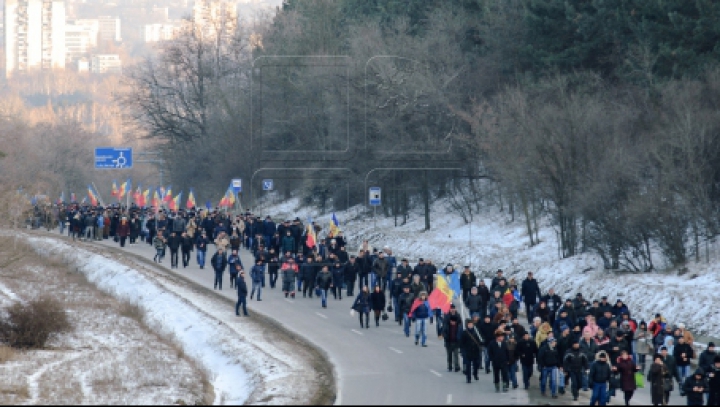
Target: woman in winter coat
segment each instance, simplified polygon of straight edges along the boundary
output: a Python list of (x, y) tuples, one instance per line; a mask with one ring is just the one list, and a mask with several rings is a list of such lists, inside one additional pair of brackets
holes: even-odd
[(637, 359), (640, 366), (642, 372), (645, 372), (646, 360), (647, 355), (651, 355), (653, 353), (652, 340), (652, 334), (648, 331), (646, 321), (641, 321), (638, 328), (635, 333), (636, 345), (635, 351), (637, 355)]
[(620, 356), (617, 360), (616, 368), (618, 373), (620, 374), (620, 379), (621, 389), (624, 393), (624, 397), (625, 405), (629, 405), (629, 401), (633, 396), (634, 392), (637, 388), (635, 378), (635, 374), (640, 368), (634, 363), (627, 350), (622, 350)]
[[(357, 296), (351, 308), (358, 313), (361, 328), (365, 327), (366, 329), (369, 328), (369, 312), (371, 299), (369, 291), (367, 286), (363, 286), (362, 290), (360, 292)], [(363, 315), (365, 320), (364, 326), (363, 324)]]
[(126, 240), (130, 233), (130, 226), (129, 222), (126, 217), (123, 216), (123, 217), (119, 224), (117, 228), (117, 232), (119, 237), (121, 247), (125, 247), (125, 244)]
[(386, 299), (384, 294), (379, 286), (375, 286), (373, 292), (370, 299), (371, 307), (373, 311), (376, 324), (376, 327), (378, 327), (381, 314), (385, 308)]
[(543, 322), (537, 332), (535, 337), (535, 341), (538, 348), (539, 349), (543, 343), (547, 338), (549, 333), (552, 332), (552, 328), (548, 322)]
[(584, 332), (586, 329), (590, 331), (592, 337), (596, 336), (599, 329), (600, 329), (596, 322), (596, 318), (592, 315), (588, 315), (586, 318), (586, 325), (583, 329)]
[(534, 312), (534, 316), (536, 317), (540, 317), (541, 318), (543, 322), (548, 322), (550, 319), (550, 310), (547, 306), (546, 302), (542, 299)]
[(668, 369), (664, 364), (662, 356), (657, 353), (654, 357), (654, 361), (647, 376), (648, 382), (650, 383), (651, 395), (651, 400), (653, 405), (664, 405), (666, 404), (664, 384), (666, 380), (671, 380), (672, 378), (671, 374)]

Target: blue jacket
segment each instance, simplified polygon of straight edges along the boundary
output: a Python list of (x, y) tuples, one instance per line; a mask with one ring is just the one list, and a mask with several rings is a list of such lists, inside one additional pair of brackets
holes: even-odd
[(209, 243), (208, 239), (201, 236), (196, 240), (196, 247), (198, 251), (205, 252), (207, 251), (207, 247)]
[(239, 297), (246, 297), (248, 292), (247, 285), (244, 279), (245, 278), (240, 277), (236, 279), (236, 285), (238, 296)]
[(263, 220), (263, 231), (264, 236), (273, 236), (276, 231), (276, 225), (273, 221), (269, 221), (265, 220), (264, 222)]
[(227, 261), (230, 274), (231, 273), (235, 273), (237, 272), (235, 266), (236, 263), (239, 263), (242, 270), (244, 268), (242, 264), (242, 262), (239, 256), (240, 255), (229, 255)]
[(430, 314), (430, 306), (427, 300), (422, 302), (413, 312), (411, 316), (417, 319), (420, 319), (429, 318)]
[(252, 281), (256, 283), (261, 282), (264, 280), (265, 265), (256, 265), (252, 267), (251, 272), (251, 277)]

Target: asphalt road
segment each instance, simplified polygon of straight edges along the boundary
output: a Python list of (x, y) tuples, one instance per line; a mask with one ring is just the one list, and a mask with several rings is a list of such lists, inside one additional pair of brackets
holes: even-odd
[[(491, 374), (480, 373), (480, 380), (467, 385), (463, 373), (447, 372), (443, 341), (437, 337), (435, 324), (429, 325), (427, 348), (414, 345), (413, 326), (410, 338), (405, 337), (401, 327), (391, 319), (375, 327), (371, 317), (371, 328), (361, 329), (357, 318), (349, 315), (353, 299), (344, 297), (340, 300), (328, 299), (328, 308), (323, 309), (318, 298), (285, 299), (280, 287), (269, 289), (269, 282), (262, 294), (262, 301), (248, 300), (248, 313), (261, 313), (278, 321), (326, 351), (335, 368), (338, 381), (337, 404), (433, 405), (444, 404), (469, 405), (526, 405), (530, 404), (585, 405), (589, 403), (590, 392), (581, 392), (579, 401), (574, 402), (568, 388), (566, 394), (556, 399), (540, 396), (538, 380), (539, 374), (535, 371), (529, 390), (522, 390), (522, 379), (519, 373), (520, 388), (506, 393), (495, 393)], [(197, 283), (212, 287), (215, 274), (209, 264), (202, 270), (198, 267), (194, 251), (189, 268), (170, 269), (169, 254), (160, 266), (166, 272), (182, 275)], [(155, 252), (148, 244), (126, 245), (123, 250), (151, 259)], [(649, 388), (638, 390), (630, 404), (645, 405), (650, 404)], [(229, 287), (229, 276), (225, 272), (223, 290), (216, 290), (218, 295), (236, 299), (235, 291)], [(247, 271), (254, 262), (249, 252), (241, 248), (241, 257)], [(108, 239), (100, 243), (116, 250), (120, 246)], [(624, 404), (619, 391), (610, 404)], [(233, 309), (228, 309), (228, 318), (236, 318)], [(675, 391), (671, 400), (680, 401)], [(208, 261), (214, 249), (209, 247)], [(250, 278), (246, 275), (246, 281), (251, 289)]]

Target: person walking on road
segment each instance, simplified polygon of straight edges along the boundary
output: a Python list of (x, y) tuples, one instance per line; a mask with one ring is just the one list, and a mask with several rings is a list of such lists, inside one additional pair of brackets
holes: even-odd
[(211, 263), (214, 270), (215, 275), (214, 284), (214, 289), (222, 290), (222, 280), (223, 274), (227, 266), (227, 259), (225, 255), (222, 247), (219, 247), (216, 252), (211, 259)]
[(120, 243), (120, 247), (125, 247), (125, 244), (128, 237), (130, 233), (130, 225), (128, 220), (127, 217), (123, 216), (118, 226), (118, 232)]
[(556, 339), (551, 337), (547, 340), (547, 344), (540, 347), (538, 358), (538, 364), (541, 369), (541, 376), (540, 380), (541, 394), (546, 397), (546, 386), (549, 379), (550, 385), (549, 383), (552, 398), (557, 398), (557, 370), (560, 365), (561, 361), (556, 345), (557, 343)]
[(290, 295), (294, 300), (295, 296), (295, 279), (299, 269), (297, 265), (292, 257), (286, 258), (281, 267), (282, 287), (286, 299)]
[(321, 299), (322, 308), (327, 308), (327, 296), (329, 288), (332, 286), (332, 276), (327, 266), (323, 266), (321, 270), (318, 274), (315, 281), (316, 289), (316, 293)]
[(377, 285), (373, 291), (370, 295), (370, 303), (374, 316), (376, 327), (379, 327), (380, 318), (385, 309), (386, 299), (384, 294)]
[(427, 292), (420, 292), (419, 298), (415, 299), (409, 315), (416, 324), (415, 327), (415, 345), (421, 342), (422, 347), (427, 347), (426, 343), (427, 339), (427, 323), (430, 316), (431, 309), (427, 299)]
[(466, 319), (466, 327), (463, 331), (460, 337), (460, 347), (463, 358), (464, 371), (467, 383), (471, 383), (471, 376), (477, 381), (479, 380), (478, 371), (480, 364), (481, 351), (483, 342), (478, 332), (474, 327), (473, 319)]
[(523, 378), (524, 389), (528, 389), (530, 384), (530, 379), (533, 373), (533, 368), (538, 351), (535, 341), (531, 338), (530, 333), (526, 331), (523, 335), (522, 339), (519, 341), (515, 352), (519, 355)]
[(410, 290), (410, 285), (403, 286), (403, 292), (400, 296), (398, 300), (398, 307), (400, 310), (403, 317), (403, 330), (406, 337), (410, 336), (409, 330), (411, 320), (409, 314), (413, 304), (414, 300), (414, 294)]
[[(235, 283), (235, 279), (237, 278), (239, 271), (243, 269), (242, 263), (237, 251), (233, 250), (227, 260), (229, 273), (230, 283), (230, 287), (233, 288)], [(239, 264), (239, 268), (236, 267), (236, 264)]]
[(207, 245), (210, 243), (207, 237), (207, 233), (203, 230), (200, 237), (196, 241), (197, 256), (197, 261), (200, 269), (204, 269), (205, 261), (207, 250)]
[(597, 403), (602, 406), (606, 405), (608, 399), (607, 394), (608, 386), (612, 373), (611, 366), (607, 359), (607, 355), (605, 351), (601, 351), (596, 355), (596, 359), (591, 365), (588, 379), (592, 389), (592, 393), (590, 401), (590, 405), (594, 405)]
[(447, 356), (447, 368), (449, 372), (453, 371), (453, 365), (455, 373), (456, 372), (460, 371), (459, 360), (460, 341), (459, 340), (463, 333), (463, 326), (462, 321), (456, 309), (454, 304), (452, 304), (449, 312), (445, 317), (445, 321), (443, 325), (443, 329), (441, 336), (444, 340), (444, 344)]
[(332, 269), (333, 283), (332, 292), (335, 300), (342, 300), (342, 294), (344, 275), (344, 268), (339, 261), (336, 261)]
[(720, 405), (720, 354), (714, 357), (712, 366), (705, 372), (708, 382), (708, 388), (709, 392), (707, 406), (715, 406)]
[(183, 267), (185, 268), (189, 265), (192, 249), (193, 251), (193, 240), (191, 236), (186, 232), (182, 232), (181, 239), (181, 250)]
[(165, 246), (165, 240), (162, 233), (158, 233), (153, 239), (153, 246), (157, 252), (154, 257), (154, 261), (161, 264), (164, 256)]
[(640, 369), (633, 360), (628, 350), (622, 350), (615, 367), (620, 376), (620, 387), (624, 394), (625, 405), (628, 405), (634, 394), (637, 388), (637, 385), (635, 379), (635, 373), (639, 371)]
[(262, 288), (265, 278), (265, 266), (260, 258), (258, 259), (254, 265), (251, 270), (251, 274), (252, 288), (250, 298), (252, 300), (257, 289), (257, 301), (261, 301), (261, 294)]
[(181, 244), (180, 237), (173, 230), (167, 240), (167, 246), (170, 250), (171, 260), (171, 268), (178, 268), (178, 254)]
[[(667, 403), (666, 394), (670, 392), (665, 389), (672, 386), (672, 376), (669, 370), (665, 364), (661, 355), (657, 354), (654, 357), (654, 363), (650, 366), (647, 378), (650, 384), (651, 394), (651, 401), (653, 405), (666, 405)], [(707, 405), (716, 405), (711, 403), (710, 403)]]
[(577, 401), (579, 396), (579, 390), (582, 384), (582, 378), (583, 372), (589, 368), (589, 361), (587, 356), (580, 348), (580, 342), (573, 341), (571, 348), (566, 353), (563, 359), (563, 367), (565, 375), (569, 377), (571, 385), (571, 392), (575, 401)]
[(239, 308), (242, 304), (243, 312), (244, 316), (249, 316), (247, 310), (247, 294), (248, 292), (246, 283), (244, 277), (244, 271), (240, 271), (239, 275), (236, 281), (236, 288), (238, 297), (235, 309), (236, 316), (239, 316)]
[[(369, 322), (370, 298), (370, 294), (367, 286), (364, 286), (360, 292), (357, 296), (351, 308), (358, 313), (359, 317), (360, 327), (363, 328), (369, 328)], [(363, 325), (363, 316), (365, 321)]]
[(524, 302), (526, 310), (526, 315), (528, 320), (528, 324), (532, 324), (533, 316), (533, 310), (537, 303), (538, 299), (542, 297), (540, 289), (536, 279), (534, 279), (532, 272), (527, 272), (527, 278), (521, 283), (521, 291), (522, 301)]
[(489, 357), (492, 364), (493, 374), (493, 380), (496, 392), (500, 392), (500, 381), (502, 378), (502, 391), (507, 393), (509, 386), (509, 381), (508, 366), (510, 362), (510, 358), (507, 345), (504, 341), (505, 335), (503, 331), (499, 330), (495, 334), (495, 340), (490, 342), (487, 346)]

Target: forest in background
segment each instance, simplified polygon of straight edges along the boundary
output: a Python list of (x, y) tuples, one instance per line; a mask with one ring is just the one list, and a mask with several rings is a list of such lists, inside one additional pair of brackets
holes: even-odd
[(656, 264), (680, 265), (700, 253), (703, 241), (717, 237), (719, 226), (720, 112), (720, 5), (710, 0), (612, 0), (608, 1), (516, 0), (463, 0), (448, 2), (429, 0), (287, 0), (277, 14), (244, 22), (234, 36), (226, 35), (219, 23), (214, 36), (202, 36), (190, 29), (128, 72), (128, 91), (118, 99), (136, 128), (163, 151), (174, 189), (194, 187), (200, 197), (221, 195), (230, 178), (241, 177), (248, 181), (274, 177), (280, 193), (301, 193), (308, 204), (339, 208), (364, 202), (367, 180), (383, 188), (383, 214), (406, 216), (413, 208), (425, 208), (426, 228), (430, 228), (429, 201), (447, 198), (448, 208), (469, 221), (490, 204), (526, 224), (530, 246), (537, 243), (539, 219), (550, 215), (559, 237), (563, 257), (591, 250), (601, 254), (608, 269), (652, 270)]

